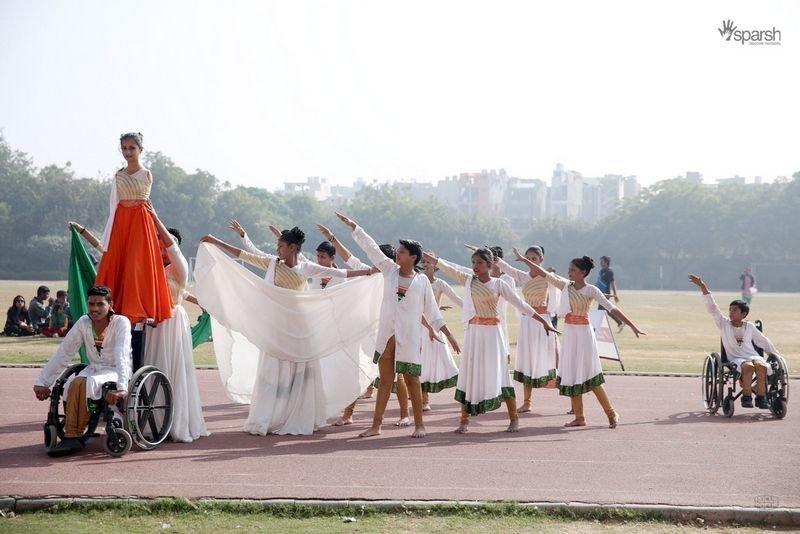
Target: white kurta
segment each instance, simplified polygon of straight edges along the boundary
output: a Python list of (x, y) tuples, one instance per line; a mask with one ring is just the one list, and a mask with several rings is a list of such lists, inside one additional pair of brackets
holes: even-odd
[[(214, 247), (200, 245), (195, 272), (195, 293), (200, 303), (212, 316), (214, 348), (222, 381), (230, 398), (237, 402), (252, 403), (245, 430), (255, 434), (309, 434), (335, 416), (365, 389), (378, 373), (371, 359), (378, 319), (378, 299), (382, 290), (382, 279), (376, 276), (364, 277), (324, 290), (297, 291), (274, 286), (274, 260), (267, 267), (267, 280), (263, 280)], [(301, 276), (347, 274), (305, 262), (293, 268)]]
[(420, 338), (423, 327), (421, 321), (423, 315), (434, 330), (439, 331), (445, 323), (439, 310), (428, 278), (422, 274), (415, 275), (403, 298), (399, 300), (397, 295), (400, 279), (400, 267), (392, 260), (384, 255), (377, 244), (362, 228), (357, 226), (353, 233), (355, 241), (367, 255), (372, 263), (379, 269), (384, 279), (383, 296), (381, 304), (380, 318), (375, 351), (375, 363), (384, 352), (390, 338), (395, 336), (395, 372), (418, 376), (422, 374)]
[(185, 309), (180, 305), (185, 296), (188, 283), (188, 265), (178, 245), (174, 243), (167, 251), (171, 263), (165, 269), (168, 285), (172, 294), (174, 305), (172, 317), (145, 332), (145, 345), (144, 364), (155, 366), (166, 374), (170, 381), (173, 395), (173, 421), (170, 436), (173, 441), (190, 442), (202, 436), (210, 435), (205, 424), (194, 362), (190, 322)]
[[(502, 331), (503, 329), (505, 344), (505, 349), (507, 356), (511, 356), (510, 343), (510, 337), (507, 318), (507, 310), (508, 306), (506, 300), (501, 300), (498, 304), (498, 314), (500, 318)], [(505, 282), (516, 292), (516, 285), (514, 279), (506, 273), (504, 273), (498, 278)]]
[[(449, 346), (446, 341), (442, 342), (431, 339), (426, 328), (423, 327), (421, 343), (422, 347), (421, 356), (422, 368), (421, 387), (424, 392), (435, 393), (456, 385), (459, 370)], [(435, 278), (431, 284), (437, 305), (441, 305), (441, 297), (446, 294), (456, 305), (461, 306), (463, 301), (443, 279)]]
[(132, 360), (131, 343), (131, 323), (126, 317), (114, 314), (105, 330), (102, 348), (99, 352), (95, 347), (92, 321), (87, 314), (79, 318), (60, 344), (57, 350), (40, 372), (34, 384), (41, 386), (51, 387), (62, 372), (69, 366), (72, 359), (84, 344), (89, 363), (77, 376), (86, 377), (86, 394), (88, 398), (97, 400), (101, 398), (103, 384), (107, 382), (116, 382), (118, 390), (127, 391), (131, 373)]
[[(755, 351), (754, 344), (769, 354), (778, 354), (776, 347), (754, 324), (744, 321), (740, 329), (735, 328), (729, 318), (722, 314), (711, 293), (704, 296), (705, 304), (707, 309), (721, 333), (721, 338), (728, 360), (736, 366), (737, 370), (741, 373), (741, 364), (747, 361), (758, 360), (767, 365), (768, 375), (772, 375), (772, 367), (766, 364), (766, 360)], [(741, 338), (741, 344), (737, 339), (737, 333)]]

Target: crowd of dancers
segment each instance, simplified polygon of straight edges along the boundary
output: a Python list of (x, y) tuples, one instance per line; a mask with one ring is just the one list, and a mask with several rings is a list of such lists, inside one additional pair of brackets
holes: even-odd
[[(121, 151), (128, 164), (113, 177), (108, 224), (100, 240), (78, 223), (70, 223), (102, 253), (89, 314), (79, 320), (39, 376), (34, 388), (39, 399), (46, 399), (51, 384), (83, 343), (88, 349), (90, 362), (67, 399), (73, 406), (71, 434), (76, 437), (87, 414), (73, 405), (99, 396), (98, 384), (113, 379), (119, 387), (108, 400), (124, 398), (131, 369), (130, 325), (150, 322), (142, 363), (156, 366), (169, 376), (174, 392), (173, 440), (187, 442), (207, 435), (193, 360), (190, 325), (181, 303), (185, 298), (208, 310), (213, 320), (214, 347), (223, 383), (231, 399), (251, 403), (244, 430), (253, 434), (310, 434), (325, 424), (352, 425), (355, 403), (367, 391), (377, 390), (372, 424), (359, 435), (365, 437), (379, 435), (393, 390), (400, 408), (399, 426), (413, 425), (412, 437), (425, 437), (424, 413), (430, 409), (428, 394), (450, 390), (462, 413), (456, 433), (468, 433), (471, 418), (506, 405), (509, 432), (518, 432), (520, 415), (532, 410), (533, 390), (552, 387), (571, 400), (567, 427), (586, 426), (582, 396), (593, 392), (607, 416), (609, 428), (616, 428), (620, 418), (607, 394), (594, 331), (588, 317), (593, 302), (638, 336), (645, 334), (587, 278), (595, 264), (587, 255), (572, 259), (564, 278), (542, 268), (546, 249), (539, 244), (513, 251), (516, 267), (505, 260), (501, 247), (469, 247), (462, 266), (457, 258), (443, 259), (414, 239), (399, 239), (396, 245), (378, 243), (357, 222), (342, 213), (336, 215), (367, 261), (360, 260), (327, 226), (316, 226), (325, 239), (315, 248), (315, 262), (302, 254), (307, 235), (297, 226), (286, 231), (271, 227), (278, 243), (274, 254), (257, 249), (236, 219), (229, 224), (242, 243), (238, 247), (210, 234), (202, 238), (197, 254), (194, 295), (188, 293), (188, 265), (179, 248), (181, 233), (164, 225), (149, 202), (154, 177), (139, 161), (144, 146), (141, 134), (122, 134)], [(507, 304), (516, 309), (520, 319), (513, 370), (506, 313)], [(461, 324), (448, 326), (441, 312), (451, 306), (462, 308)], [(520, 383), (525, 397), (518, 407), (514, 382)], [(264, 271), (263, 279), (242, 266), (242, 261)], [(461, 297), (439, 274), (464, 288)], [(92, 301), (96, 309), (107, 303), (106, 315), (92, 312)], [(459, 344), (453, 330), (464, 329), (463, 341)], [(336, 266), (337, 256), (346, 268)], [(558, 316), (560, 331), (553, 324)]]

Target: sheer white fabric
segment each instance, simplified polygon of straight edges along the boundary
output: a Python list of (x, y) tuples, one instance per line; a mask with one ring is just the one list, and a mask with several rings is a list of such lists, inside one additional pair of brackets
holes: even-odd
[(309, 434), (335, 416), (363, 392), (377, 375), (377, 366), (371, 362), (375, 345), (383, 283), (382, 276), (360, 277), (324, 290), (293, 291), (277, 287), (249, 271), (214, 247), (202, 243), (198, 250), (194, 276), (196, 281), (195, 294), (200, 303), (212, 316), (213, 342), (221, 379), (230, 398), (236, 402), (254, 403), (245, 429), (252, 433)]

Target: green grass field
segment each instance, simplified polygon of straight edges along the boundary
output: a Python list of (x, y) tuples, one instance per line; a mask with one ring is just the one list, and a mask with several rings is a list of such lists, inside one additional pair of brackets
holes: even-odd
[[(664, 291), (622, 291), (620, 306), (648, 335), (638, 340), (627, 328), (615, 337), (627, 371), (653, 372), (699, 372), (705, 355), (709, 352), (719, 350), (719, 335), (710, 317), (705, 310), (699, 291), (674, 292)], [(760, 319), (764, 322), (765, 332), (787, 359), (792, 374), (796, 376), (800, 363), (800, 337), (797, 333), (800, 326), (800, 295), (759, 293), (753, 300), (750, 320)], [(43, 363), (52, 355), (59, 340), (41, 338), (12, 338), (0, 337), (0, 364)], [(0, 303), (9, 307), (14, 296), (21, 293), (29, 302), (40, 282), (0, 281)], [(195, 350), (195, 363), (202, 365), (215, 364), (212, 345), (207, 343)], [(444, 313), (448, 323), (460, 340), (463, 336), (460, 327), (460, 310), (452, 309)], [(515, 312), (511, 314), (510, 326), (513, 355), (518, 321)], [(720, 293), (715, 296), (725, 311), (728, 302), (738, 296), (732, 293)], [(193, 321), (200, 313), (200, 309), (186, 302), (187, 312)], [(66, 282), (44, 282), (53, 292), (66, 287)], [(618, 370), (619, 366), (616, 362), (604, 361), (605, 370)]]
[(408, 509), (400, 511), (353, 507), (337, 509), (315, 509), (306, 507), (264, 510), (256, 505), (237, 504), (219, 505), (175, 501), (150, 506), (134, 504), (111, 505), (100, 502), (88, 507), (72, 507), (0, 518), (0, 530), (4, 532), (32, 532), (45, 531), (55, 533), (113, 530), (124, 532), (284, 532), (313, 533), (395, 532), (399, 533), (449, 531), (473, 533), (494, 532), (543, 532), (562, 533), (631, 532), (682, 533), (703, 530), (718, 532), (757, 532), (763, 529), (729, 524), (720, 524), (693, 518), (682, 523), (625, 511), (602, 513), (579, 517), (567, 511), (544, 511), (540, 509), (520, 507), (510, 503), (500, 503), (476, 509), (458, 505)]

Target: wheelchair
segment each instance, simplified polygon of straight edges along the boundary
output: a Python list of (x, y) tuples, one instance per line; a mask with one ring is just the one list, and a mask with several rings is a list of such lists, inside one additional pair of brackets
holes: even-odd
[[(143, 366), (134, 373), (129, 382), (128, 396), (117, 404), (123, 419), (116, 418), (114, 408), (105, 401), (105, 396), (108, 391), (116, 389), (116, 383), (108, 382), (103, 385), (101, 400), (89, 400), (90, 416), (89, 423), (81, 441), (85, 443), (89, 438), (100, 436), (95, 432), (102, 416), (105, 423), (105, 440), (103, 444), (105, 451), (113, 457), (120, 457), (129, 452), (134, 444), (142, 450), (151, 450), (164, 441), (168, 436), (172, 426), (173, 413), (172, 389), (168, 377), (155, 366)], [(61, 402), (65, 392), (65, 387), (71, 377), (76, 376), (85, 368), (87, 364), (75, 364), (64, 370), (52, 386), (47, 420), (44, 424), (44, 444), (47, 450), (55, 448), (60, 440), (64, 440), (65, 414), (65, 402)]]
[[(735, 406), (735, 401), (742, 395), (742, 391), (736, 392), (736, 387), (740, 377), (735, 365), (728, 360), (724, 347), (722, 345), (720, 353), (714, 352), (707, 356), (703, 364), (702, 391), (704, 405), (709, 414), (716, 414), (721, 406), (724, 417), (733, 417)], [(775, 418), (782, 419), (786, 415), (789, 396), (789, 380), (788, 367), (784, 358), (774, 354), (769, 354), (765, 358), (773, 373), (767, 376), (766, 396), (770, 411)], [(761, 332), (763, 327), (761, 320), (756, 320), (755, 325)], [(763, 356), (763, 350), (755, 346), (757, 352)]]

